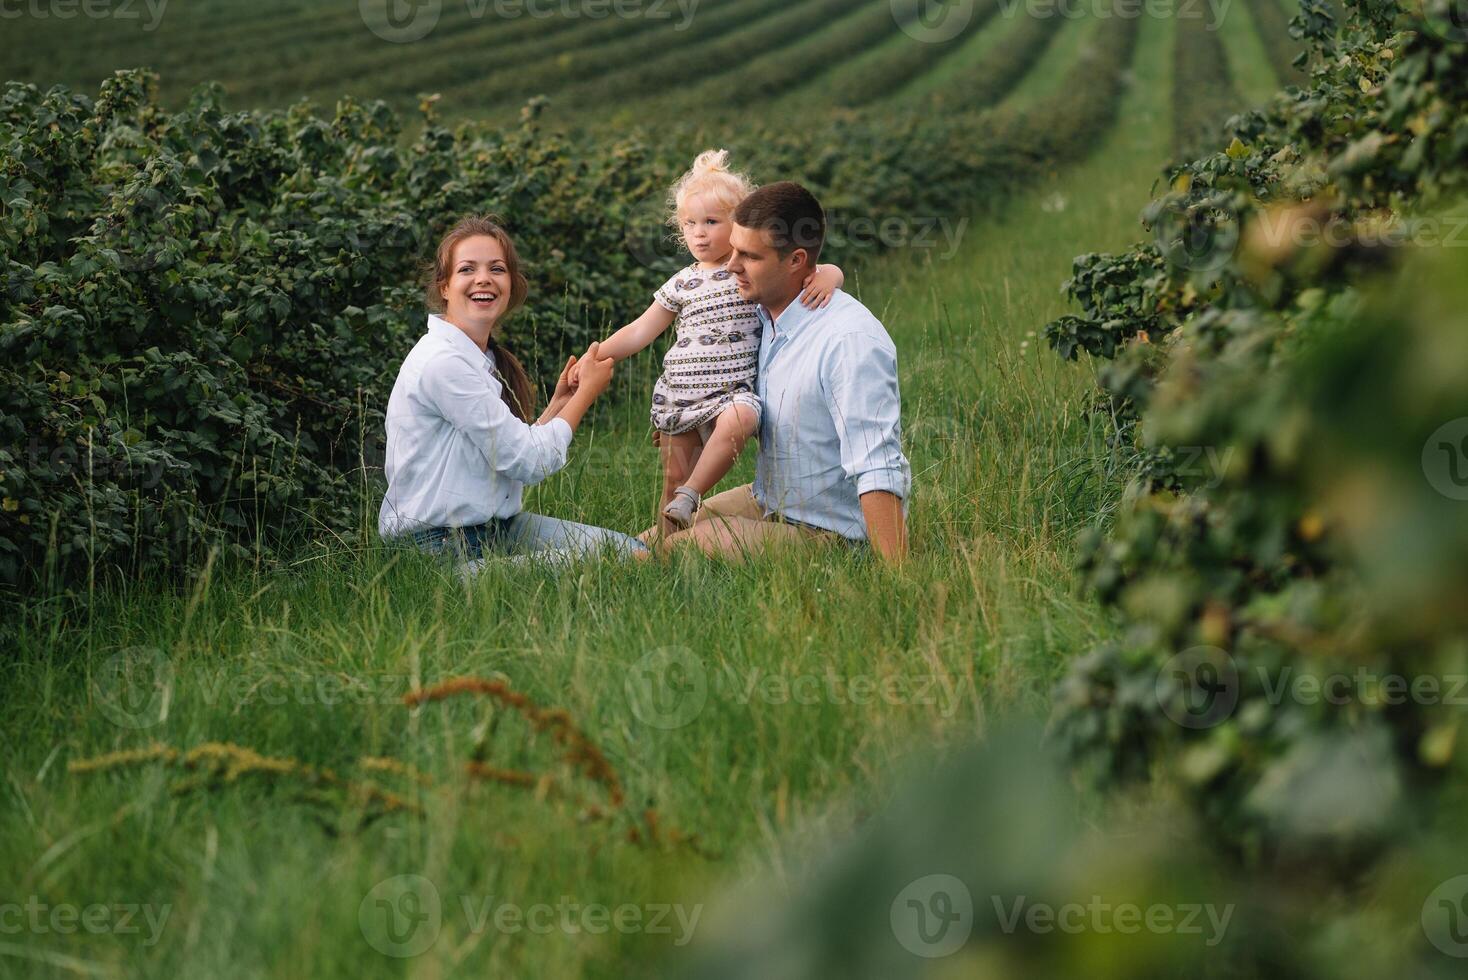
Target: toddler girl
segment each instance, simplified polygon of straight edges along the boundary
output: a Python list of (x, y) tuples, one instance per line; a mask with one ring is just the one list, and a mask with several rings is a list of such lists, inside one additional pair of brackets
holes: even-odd
[[(663, 461), (662, 529), (665, 534), (690, 526), (704, 495), (730, 471), (748, 439), (758, 430), (762, 411), (755, 386), (762, 329), (753, 304), (742, 299), (726, 266), (730, 254), (731, 213), (755, 187), (742, 175), (729, 170), (727, 150), (704, 151), (670, 191), (670, 220), (694, 260), (656, 291), (654, 301), (640, 317), (600, 343), (599, 356), (620, 361), (646, 348), (676, 322), (678, 337), (667, 353), (652, 396), (651, 419)], [(801, 301), (810, 308), (823, 307), (845, 280), (839, 267), (822, 264), (804, 285)]]

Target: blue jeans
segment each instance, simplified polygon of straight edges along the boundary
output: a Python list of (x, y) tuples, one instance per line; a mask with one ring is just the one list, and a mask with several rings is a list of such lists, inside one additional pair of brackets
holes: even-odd
[(608, 529), (523, 512), (509, 518), (495, 519), (484, 524), (457, 528), (429, 528), (411, 533), (411, 539), (420, 549), (436, 554), (447, 551), (458, 552), (468, 560), (477, 560), (493, 554), (506, 555), (544, 553), (545, 557), (567, 558), (584, 556), (606, 551), (623, 558), (649, 549), (637, 539)]

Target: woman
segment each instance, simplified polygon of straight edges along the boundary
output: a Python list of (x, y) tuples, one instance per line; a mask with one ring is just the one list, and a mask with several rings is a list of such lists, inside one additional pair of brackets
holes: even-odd
[(436, 553), (451, 545), (475, 560), (486, 554), (554, 550), (582, 553), (603, 549), (629, 554), (647, 550), (640, 542), (616, 532), (527, 513), (521, 510), (522, 490), (564, 467), (571, 438), (589, 406), (611, 381), (613, 360), (600, 357), (595, 346), (579, 364), (579, 382), (573, 386), (568, 376), (577, 359), (569, 359), (546, 411), (532, 424), (533, 389), (521, 363), (494, 339), (502, 321), (524, 303), (529, 288), (511, 238), (491, 217), (469, 217), (459, 222), (440, 243), (426, 290), (430, 314), (426, 331), (403, 362), (388, 403), (385, 471), (389, 485), (380, 511), (379, 532), (386, 540), (407, 535), (420, 547)]

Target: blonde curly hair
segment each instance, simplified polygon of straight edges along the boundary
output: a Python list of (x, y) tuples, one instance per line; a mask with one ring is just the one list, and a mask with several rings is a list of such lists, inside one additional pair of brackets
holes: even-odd
[(678, 213), (688, 199), (697, 194), (708, 194), (731, 213), (756, 187), (744, 174), (730, 169), (728, 152), (725, 148), (700, 152), (692, 165), (671, 188), (668, 198), (668, 224), (682, 236)]

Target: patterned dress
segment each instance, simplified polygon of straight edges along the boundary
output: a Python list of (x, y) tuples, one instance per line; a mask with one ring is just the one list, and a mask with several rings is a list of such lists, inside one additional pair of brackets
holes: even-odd
[(761, 331), (755, 305), (741, 298), (728, 268), (700, 269), (695, 262), (677, 274), (656, 291), (656, 302), (675, 314), (676, 340), (663, 359), (663, 374), (655, 384), (651, 414), (652, 425), (660, 432), (671, 434), (687, 432), (709, 423), (733, 403), (745, 404), (759, 414), (762, 410), (755, 389)]

